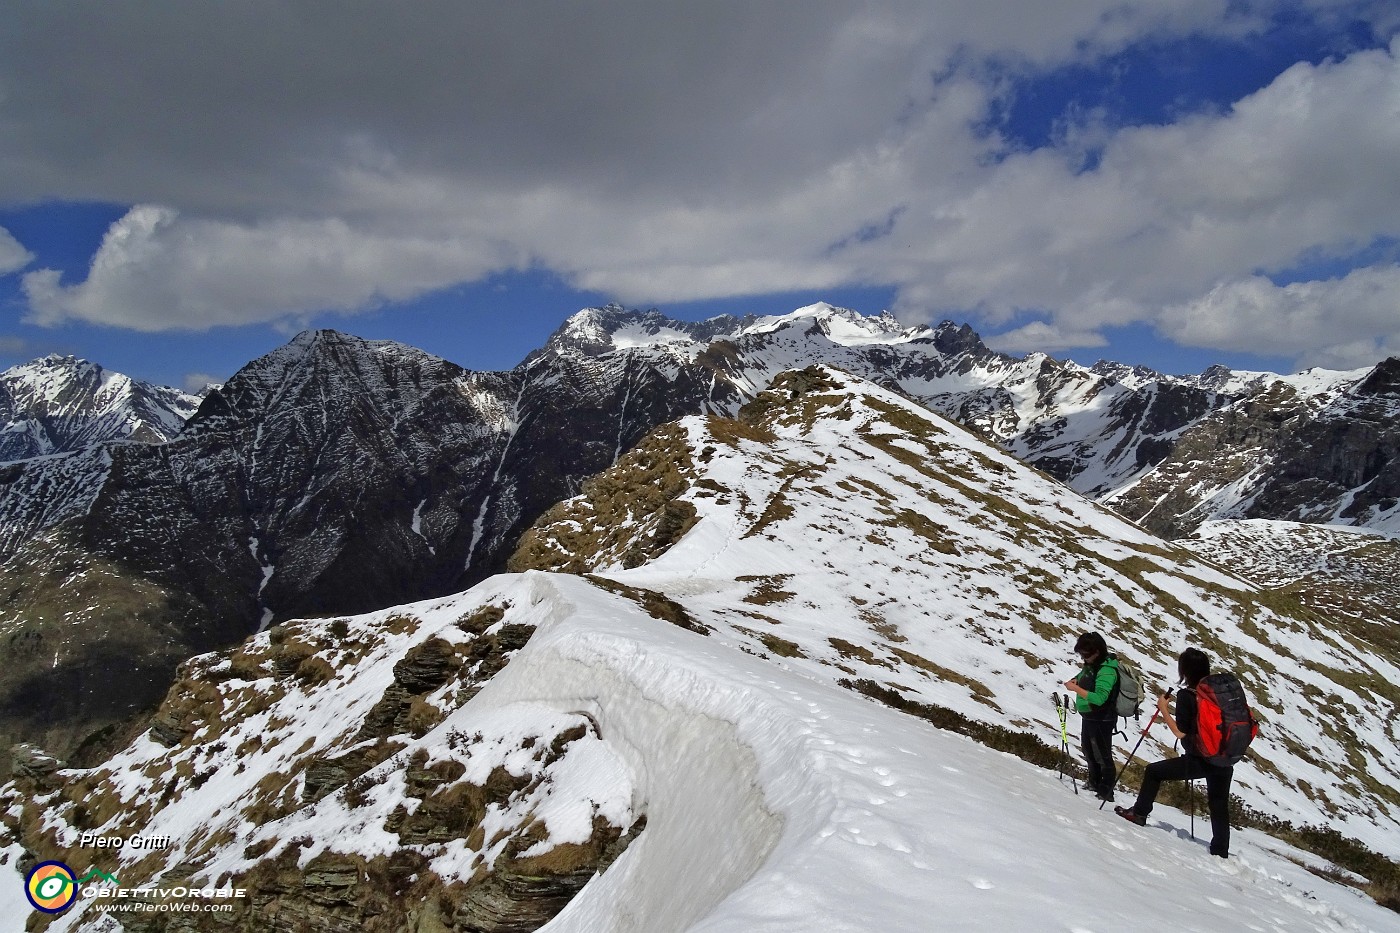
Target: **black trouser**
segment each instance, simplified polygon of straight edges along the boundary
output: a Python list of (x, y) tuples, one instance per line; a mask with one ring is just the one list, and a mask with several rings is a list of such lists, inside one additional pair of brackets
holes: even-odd
[(1112, 739), (1116, 724), (1116, 719), (1100, 720), (1085, 718), (1082, 720), (1081, 747), (1086, 761), (1088, 772), (1087, 786), (1097, 793), (1108, 795), (1112, 793), (1115, 783), (1115, 768), (1113, 758)]
[(1210, 850), (1212, 854), (1228, 855), (1230, 839), (1229, 808), (1229, 792), (1233, 770), (1231, 766), (1215, 766), (1196, 756), (1184, 755), (1176, 758), (1161, 760), (1147, 766), (1138, 798), (1133, 809), (1144, 818), (1150, 814), (1156, 796), (1163, 781), (1189, 780), (1204, 777), (1206, 781), (1206, 793), (1213, 834)]

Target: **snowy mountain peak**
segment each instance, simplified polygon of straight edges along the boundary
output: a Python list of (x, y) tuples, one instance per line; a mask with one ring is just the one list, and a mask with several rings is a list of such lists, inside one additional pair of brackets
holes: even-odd
[(643, 312), (612, 304), (599, 308), (586, 308), (574, 314), (552, 335), (541, 354), (549, 351), (596, 357), (612, 351), (652, 347), (679, 349), (692, 356), (716, 340), (736, 341), (746, 337), (756, 338), (793, 328), (820, 334), (836, 345), (859, 346), (904, 343), (935, 338), (937, 332), (924, 326), (907, 326), (887, 312), (872, 316), (820, 302), (780, 315), (736, 317), (724, 314), (698, 322), (677, 321), (653, 309)]
[(904, 342), (931, 336), (933, 332), (924, 326), (907, 327), (887, 312), (874, 316), (865, 315), (853, 310), (834, 306), (824, 302), (818, 302), (784, 315), (761, 317), (749, 320), (738, 334), (742, 335), (770, 333), (789, 326), (808, 326), (809, 321), (834, 343), (845, 345), (860, 345)]
[(1161, 534), (1178, 538), (1209, 520), (1262, 518), (1367, 527), (1392, 533), (1400, 529), (1400, 474), (1393, 466), (1400, 435), (1400, 393), (1394, 392), (1400, 361), (1392, 359), (1368, 369), (1349, 371), (1314, 369), (1291, 375), (1236, 373), (1216, 383), (1226, 403), (1200, 416), (1150, 468), (1103, 499), (1115, 509)]
[(1355, 391), (1358, 395), (1365, 395), (1383, 398), (1400, 399), (1400, 357), (1390, 357), (1376, 365), (1356, 384)]
[(320, 405), (335, 403), (367, 409), (395, 407), (397, 393), (424, 389), (426, 383), (453, 380), (466, 372), (456, 365), (419, 349), (393, 341), (369, 340), (329, 329), (302, 331), (286, 344), (248, 363), (224, 384), (209, 389), (187, 429), (193, 433), (230, 430), (230, 418), (239, 423), (260, 417), (265, 412), (313, 400)]
[[(1099, 360), (1088, 370), (1129, 388), (1136, 389), (1154, 382), (1165, 381), (1168, 377), (1148, 367), (1139, 365), (1128, 365), (1106, 360)], [(1228, 378), (1230, 370), (1222, 366), (1210, 368), (1207, 373), (1215, 371), (1213, 379)]]
[(307, 329), (297, 334), (283, 347), (273, 350), (265, 358), (280, 359), (332, 358), (345, 354), (355, 354), (418, 359), (439, 359), (431, 354), (412, 346), (389, 340), (372, 340), (332, 329)]
[(600, 308), (585, 308), (570, 316), (551, 336), (542, 349), (530, 355), (526, 363), (555, 354), (594, 357), (613, 351), (653, 347), (681, 348), (686, 355), (693, 355), (714, 340), (731, 335), (740, 329), (743, 322), (731, 316), (720, 316), (700, 322), (685, 322), (671, 319), (654, 309), (646, 311), (628, 309), (618, 304), (610, 304)]
[(0, 372), (0, 462), (77, 450), (115, 439), (160, 443), (174, 436), (197, 407), (198, 398), (171, 388), (152, 385), (106, 369), (97, 364), (69, 355), (52, 354)]

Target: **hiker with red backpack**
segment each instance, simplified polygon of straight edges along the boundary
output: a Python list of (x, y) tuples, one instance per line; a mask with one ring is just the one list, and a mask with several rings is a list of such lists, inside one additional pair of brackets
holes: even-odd
[(1170, 711), (1171, 690), (1158, 700), (1158, 711), (1174, 736), (1182, 742), (1183, 755), (1148, 764), (1136, 803), (1131, 808), (1115, 807), (1116, 814), (1138, 825), (1145, 825), (1162, 782), (1205, 778), (1213, 836), (1209, 849), (1211, 855), (1228, 859), (1230, 838), (1229, 793), (1234, 764), (1243, 758), (1246, 748), (1258, 731), (1245, 699), (1242, 686), (1234, 674), (1210, 674), (1210, 659), (1201, 649), (1187, 648), (1178, 658), (1178, 675), (1183, 688), (1177, 697), (1175, 718)]

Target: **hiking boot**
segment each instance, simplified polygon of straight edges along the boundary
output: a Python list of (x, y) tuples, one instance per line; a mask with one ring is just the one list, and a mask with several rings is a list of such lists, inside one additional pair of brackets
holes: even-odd
[(1115, 798), (1113, 789), (1100, 789), (1095, 792), (1095, 796), (1099, 799), (1112, 803)]
[(1211, 856), (1219, 857), (1227, 860), (1229, 857), (1228, 851), (1218, 849), (1212, 846), (1209, 850)]
[(1131, 808), (1115, 807), (1114, 812), (1121, 817), (1128, 821), (1140, 826), (1145, 826), (1147, 818), (1141, 815)]

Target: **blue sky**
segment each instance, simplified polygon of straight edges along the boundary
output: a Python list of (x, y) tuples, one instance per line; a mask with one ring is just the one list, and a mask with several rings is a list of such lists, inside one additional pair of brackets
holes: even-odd
[(0, 15), (0, 366), (52, 352), (73, 353), (145, 379), (175, 385), (222, 378), (307, 325), (406, 342), (478, 370), (513, 366), (577, 308), (614, 301), (693, 320), (721, 313), (781, 313), (818, 300), (917, 322), (967, 321), (995, 347), (1195, 373), (1217, 361), (1241, 369), (1352, 368), (1400, 351), (1400, 16), (1392, 4), (1336, 0), (976, 3), (715, 3), (702, 19), (683, 8), (624, 0), (585, 12), (544, 4), (417, 3), (412, 10), (354, 8), (326, 18), (314, 4), (185, 5), (159, 10), (76, 3)]

